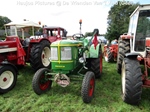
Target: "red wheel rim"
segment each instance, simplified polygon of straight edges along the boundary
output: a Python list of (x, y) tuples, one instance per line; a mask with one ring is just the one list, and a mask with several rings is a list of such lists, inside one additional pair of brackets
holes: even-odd
[(45, 56), (43, 53), (42, 56), (43, 60)]
[(92, 96), (93, 95), (94, 87), (95, 82), (94, 84), (95, 81), (93, 77), (90, 81), (90, 85), (89, 92), (89, 96)]
[(102, 73), (102, 54), (100, 57), (100, 73)]
[(46, 80), (44, 73), (40, 78), (39, 86), (41, 90), (46, 90), (49, 86), (51, 82), (51, 80)]
[(3, 80), (5, 83), (7, 80), (6, 76)]

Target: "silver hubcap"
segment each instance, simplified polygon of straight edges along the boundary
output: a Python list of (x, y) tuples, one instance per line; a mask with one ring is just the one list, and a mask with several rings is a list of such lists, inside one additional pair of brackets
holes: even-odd
[(125, 76), (125, 63), (123, 61), (122, 68), (121, 76), (122, 80), (122, 91), (124, 95), (125, 92), (125, 79), (126, 81)]
[(50, 64), (50, 59), (49, 61), (50, 55), (50, 51), (49, 47), (45, 47), (42, 52), (41, 58), (42, 60), (43, 65), (46, 67)]
[(10, 71), (5, 71), (1, 74), (0, 79), (0, 88), (5, 89), (9, 88), (12, 84), (14, 79), (13, 73)]
[(108, 62), (108, 57), (106, 56), (104, 57), (106, 62)]

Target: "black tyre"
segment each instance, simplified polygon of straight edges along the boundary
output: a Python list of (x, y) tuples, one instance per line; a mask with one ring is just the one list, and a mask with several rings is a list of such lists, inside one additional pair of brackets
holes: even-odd
[(130, 40), (125, 40), (119, 39), (118, 48), (117, 61), (117, 71), (120, 75), (121, 74), (122, 62), (125, 56), (125, 54), (130, 52)]
[(106, 62), (113, 62), (114, 60), (113, 54), (109, 48), (107, 48), (106, 55), (104, 58)]
[(33, 77), (32, 84), (33, 89), (35, 93), (39, 95), (43, 93), (44, 93), (50, 89), (52, 84), (52, 80), (47, 79), (52, 77), (51, 76), (46, 74), (51, 71), (48, 70), (50, 69), (44, 68), (40, 68), (34, 75)]
[(102, 63), (103, 56), (102, 51), (100, 46), (99, 53), (99, 57), (98, 58), (94, 58), (90, 60), (91, 65), (91, 69), (94, 73), (96, 78), (100, 78), (102, 74), (102, 67), (103, 63), (102, 65), (103, 61)]
[(138, 60), (136, 59), (134, 59), (124, 58), (122, 65), (122, 74), (121, 72), (122, 80), (122, 97), (123, 101), (129, 104), (135, 105), (138, 104), (141, 99), (142, 89), (142, 75), (140, 65)]
[(90, 71), (86, 72), (86, 73), (83, 80), (82, 84), (81, 95), (84, 103), (90, 103), (91, 102), (94, 95), (95, 85), (95, 76), (93, 72)]
[(50, 65), (49, 56), (50, 58), (50, 43), (47, 41), (43, 41), (39, 43), (32, 46), (34, 47), (31, 48), (30, 59), (30, 64), (35, 71), (39, 69), (40, 68), (48, 68)]
[(0, 94), (6, 93), (14, 88), (16, 84), (17, 80), (17, 73), (15, 69), (13, 69), (15, 68), (10, 65), (1, 65), (0, 68)]

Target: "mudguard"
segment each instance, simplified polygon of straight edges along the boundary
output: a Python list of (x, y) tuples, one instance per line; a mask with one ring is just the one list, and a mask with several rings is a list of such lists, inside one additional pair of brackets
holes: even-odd
[(96, 47), (96, 50), (93, 43), (90, 47), (89, 51), (90, 53), (90, 58), (98, 58), (99, 56), (100, 45), (99, 43)]
[(129, 58), (137, 58), (138, 54), (140, 56), (142, 55), (139, 53), (126, 53), (125, 56)]
[(9, 62), (1, 62), (0, 65), (4, 65), (2, 66), (8, 65), (13, 67), (17, 74), (19, 74), (17, 67), (13, 64)]

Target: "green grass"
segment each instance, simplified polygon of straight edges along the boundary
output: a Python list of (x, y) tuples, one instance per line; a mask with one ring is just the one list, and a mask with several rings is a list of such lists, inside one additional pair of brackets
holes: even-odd
[(71, 82), (71, 83), (68, 87), (64, 88), (63, 88), (59, 86), (55, 83), (53, 83), (52, 89), (46, 93), (41, 95), (36, 95), (32, 89), (32, 78), (34, 74), (34, 73), (30, 67), (31, 66), (27, 66), (21, 70), (20, 71), (18, 77), (17, 83), (14, 89), (7, 93), (0, 96), (0, 112), (149, 112), (150, 110), (150, 89), (143, 89), (142, 99), (140, 104), (139, 106), (135, 106), (129, 105), (123, 102), (121, 98), (121, 83), (120, 76), (116, 71), (116, 63), (109, 63), (103, 62), (103, 74), (101, 78), (96, 80), (96, 84), (95, 93), (94, 97), (91, 103), (87, 104), (83, 103), (80, 92), (81, 90), (81, 86), (82, 82), (81, 81), (77, 81)]

